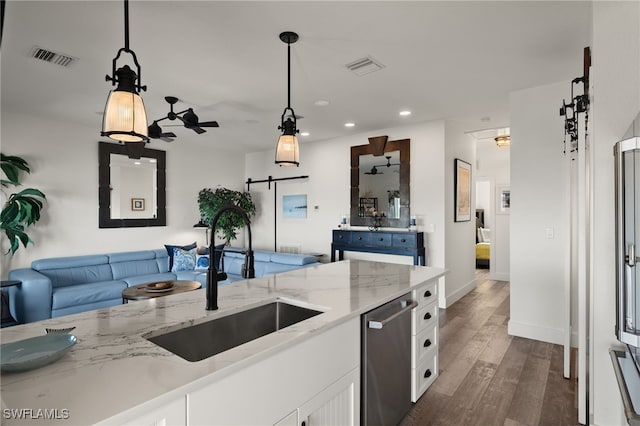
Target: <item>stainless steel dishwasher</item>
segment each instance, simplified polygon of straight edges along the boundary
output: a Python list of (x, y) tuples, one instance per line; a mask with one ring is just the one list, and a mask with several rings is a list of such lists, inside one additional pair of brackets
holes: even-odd
[(412, 300), (409, 293), (362, 315), (362, 395), (361, 420), (363, 425), (397, 425), (412, 406), (411, 399), (411, 309), (417, 306), (417, 302)]

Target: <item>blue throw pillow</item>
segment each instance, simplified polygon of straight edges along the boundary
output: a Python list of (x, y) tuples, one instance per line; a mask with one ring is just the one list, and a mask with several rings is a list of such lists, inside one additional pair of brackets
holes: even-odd
[[(199, 250), (196, 260), (196, 270), (204, 270), (208, 269), (209, 263), (209, 248), (205, 248)], [(214, 261), (218, 271), (222, 270), (220, 262), (222, 256), (222, 252), (226, 244), (221, 244), (216, 246), (215, 245), (214, 256)]]
[(174, 245), (166, 245), (165, 243), (165, 247), (169, 256), (169, 271), (172, 271), (173, 267), (174, 253), (174, 249), (191, 250), (196, 248), (197, 246), (196, 241), (191, 244), (182, 246)]
[(197, 255), (196, 258), (196, 264), (195, 269), (198, 270), (207, 270), (209, 265), (209, 255), (207, 254), (205, 255)]
[(190, 250), (184, 250), (178, 248), (174, 249), (173, 263), (172, 267), (171, 272), (186, 271), (194, 271), (196, 264), (196, 247)]

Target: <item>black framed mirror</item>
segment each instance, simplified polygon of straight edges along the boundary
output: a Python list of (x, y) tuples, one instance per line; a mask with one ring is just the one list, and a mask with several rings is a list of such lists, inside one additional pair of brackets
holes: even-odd
[(383, 216), (381, 223), (383, 227), (393, 227), (400, 228), (409, 226), (410, 212), (410, 139), (387, 141), (387, 136), (370, 138), (370, 144), (351, 147), (351, 191), (350, 224), (358, 226), (367, 226), (373, 224), (373, 215)]
[(165, 151), (146, 148), (144, 142), (136, 143), (117, 144), (105, 142), (99, 142), (99, 228), (166, 226), (166, 155)]

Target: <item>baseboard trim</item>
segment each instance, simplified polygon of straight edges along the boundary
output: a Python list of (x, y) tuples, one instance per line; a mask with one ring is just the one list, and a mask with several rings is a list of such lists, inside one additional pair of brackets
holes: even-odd
[(445, 299), (446, 307), (450, 306), (463, 297), (467, 294), (474, 290), (477, 286), (476, 279), (474, 279), (459, 289), (448, 295), (447, 295)]
[(518, 322), (511, 320), (508, 323), (508, 334), (511, 335), (560, 345), (564, 345), (563, 331), (564, 330), (550, 327), (545, 327), (537, 325)]
[(510, 275), (509, 273), (501, 272), (497, 272), (491, 273), (490, 271), (489, 278), (490, 280), (499, 281), (510, 281)]

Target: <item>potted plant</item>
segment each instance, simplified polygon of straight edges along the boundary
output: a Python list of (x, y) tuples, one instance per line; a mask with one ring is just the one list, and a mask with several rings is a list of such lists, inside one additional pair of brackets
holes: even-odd
[[(215, 190), (208, 188), (200, 190), (198, 196), (198, 205), (202, 222), (210, 226), (213, 219), (219, 209), (224, 205), (235, 205), (243, 209), (250, 218), (255, 215), (256, 207), (249, 192), (237, 191), (218, 186)], [(218, 236), (226, 241), (226, 245), (229, 245), (231, 240), (237, 237), (236, 231), (245, 226), (242, 217), (232, 212), (226, 212), (220, 216), (214, 231)]]
[(21, 242), (26, 249), (28, 242), (34, 243), (25, 231), (28, 227), (38, 222), (46, 197), (40, 190), (32, 188), (26, 188), (16, 193), (12, 193), (7, 196), (4, 188), (21, 186), (20, 179), (21, 172), (30, 173), (30, 168), (25, 160), (16, 156), (10, 156), (0, 153), (0, 166), (5, 177), (0, 180), (6, 200), (0, 213), (0, 228), (5, 234), (11, 246), (6, 254), (10, 253), (13, 255), (19, 248)]

